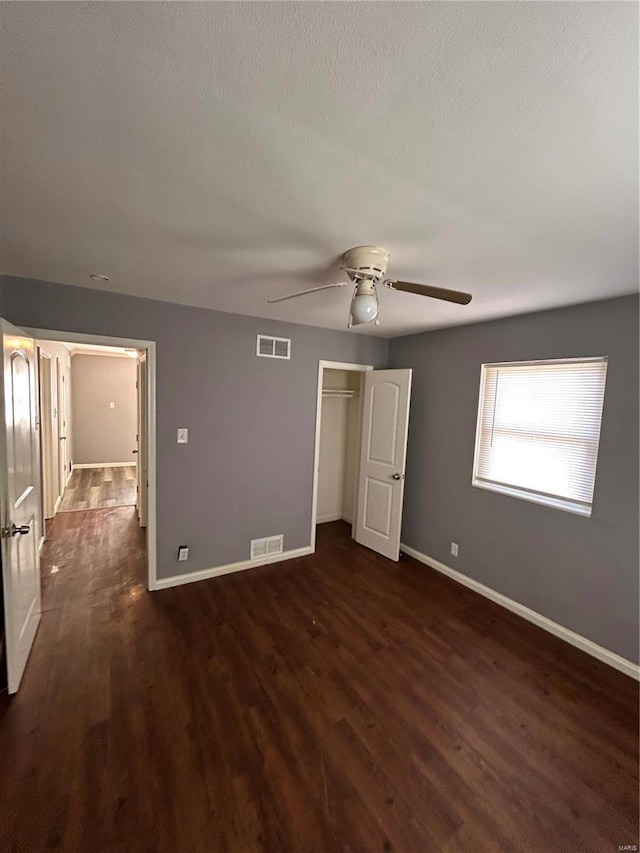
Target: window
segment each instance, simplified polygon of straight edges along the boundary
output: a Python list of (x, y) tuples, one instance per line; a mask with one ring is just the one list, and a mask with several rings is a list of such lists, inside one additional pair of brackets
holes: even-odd
[(608, 358), (592, 358), (482, 365), (473, 475), (473, 485), (587, 516), (591, 514)]

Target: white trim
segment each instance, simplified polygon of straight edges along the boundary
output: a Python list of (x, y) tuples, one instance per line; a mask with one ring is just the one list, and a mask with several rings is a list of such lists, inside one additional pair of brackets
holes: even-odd
[(134, 349), (148, 349), (151, 345), (155, 346), (155, 342), (147, 340), (116, 337), (45, 329), (22, 326), (22, 330), (30, 336), (42, 341), (53, 341), (61, 343), (85, 343), (129, 348)]
[(156, 475), (156, 343), (151, 342), (147, 347), (147, 382), (146, 386), (147, 398), (147, 528), (148, 589), (153, 591), (156, 587), (157, 567), (157, 514)]
[(135, 460), (128, 462), (120, 462), (88, 463), (73, 463), (73, 470), (78, 469), (103, 468), (131, 467), (135, 467), (136, 463)]
[(164, 589), (204, 580), (257, 567), (295, 559), (312, 554), (314, 550), (309, 546), (287, 551), (271, 556), (255, 560), (248, 560), (197, 571), (182, 575), (176, 575), (165, 578), (157, 578), (155, 587), (156, 590)]
[(592, 357), (575, 357), (551, 359), (530, 360), (490, 363), (483, 363), (481, 367), (535, 366), (542, 365), (551, 365), (569, 363), (592, 363), (608, 361), (609, 356), (596, 356)]
[(78, 355), (113, 358), (132, 358), (127, 353), (115, 351), (111, 352), (107, 351), (99, 351), (74, 347), (71, 350), (71, 358)]
[(472, 486), (534, 503), (585, 517), (592, 517), (592, 505), (568, 499), (555, 497), (524, 488), (520, 488), (513, 486), (479, 478), (475, 475), (472, 479)]
[(341, 512), (331, 513), (327, 515), (316, 517), (316, 524), (320, 524), (338, 521), (343, 519), (343, 516)]
[(601, 661), (635, 679), (640, 681), (640, 666), (602, 647), (590, 640), (556, 623), (544, 616), (465, 575), (405, 544), (401, 544), (401, 551), (411, 557), (485, 597)]
[(364, 372), (375, 369), (373, 365), (369, 365), (319, 360), (316, 402), (316, 417), (314, 451), (313, 466), (312, 499), (311, 525), (310, 542), (311, 551), (315, 552), (316, 537), (317, 513), (318, 487), (320, 439), (322, 407), (322, 397), (323, 375), (325, 369), (329, 369)]
[(374, 370), (374, 365), (369, 365), (352, 363), (338, 362), (327, 360), (319, 360), (319, 368), (326, 369), (353, 371), (363, 372), (364, 371)]
[(341, 512), (336, 512), (325, 516), (317, 517), (316, 522), (318, 524), (333, 522), (342, 520), (350, 524), (353, 524), (353, 519), (345, 514)]
[(38, 551), (40, 555), (41, 553), (45, 543), (45, 537), (46, 536), (42, 535), (38, 547)]
[(157, 534), (156, 463), (156, 342), (147, 340), (127, 338), (23, 327), (24, 331), (37, 340), (55, 341), (63, 343), (96, 344), (108, 346), (116, 346), (141, 350), (146, 350), (148, 375), (147, 394), (148, 480), (148, 514), (146, 531), (147, 541), (148, 590), (156, 590), (157, 566)]
[(59, 495), (56, 500), (54, 505), (53, 512), (53, 517), (57, 514), (59, 507), (62, 501), (63, 495)]

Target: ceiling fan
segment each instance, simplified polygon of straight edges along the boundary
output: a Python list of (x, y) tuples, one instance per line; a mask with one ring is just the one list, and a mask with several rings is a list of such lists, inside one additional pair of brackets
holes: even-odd
[[(267, 300), (271, 304), (280, 302), (323, 290), (354, 285), (354, 289), (350, 306), (348, 327), (375, 321), (375, 325), (379, 325), (379, 306), (376, 285), (385, 275), (390, 254), (386, 249), (375, 246), (362, 246), (348, 250), (342, 257), (340, 268), (349, 276), (349, 281), (339, 282), (309, 289), (286, 296)], [(471, 294), (427, 285), (418, 284), (391, 279), (387, 279), (382, 283), (392, 290), (411, 293), (465, 305), (472, 300)]]

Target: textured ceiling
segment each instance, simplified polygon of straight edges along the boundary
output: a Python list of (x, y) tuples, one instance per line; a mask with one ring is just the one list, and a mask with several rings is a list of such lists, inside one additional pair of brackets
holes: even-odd
[(638, 6), (633, 3), (181, 3), (1, 3), (2, 213), (1, 272), (91, 287), (90, 272), (110, 275), (106, 289), (176, 302), (344, 329), (349, 299), (347, 288), (270, 306), (265, 299), (340, 279), (335, 259), (350, 246), (377, 242), (391, 251), (391, 276), (474, 292), (474, 301), (466, 308), (406, 294), (383, 291), (379, 334), (388, 336), (632, 292), (638, 287)]

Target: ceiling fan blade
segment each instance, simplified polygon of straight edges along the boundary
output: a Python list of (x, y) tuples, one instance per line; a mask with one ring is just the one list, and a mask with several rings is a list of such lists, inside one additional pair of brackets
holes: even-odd
[(320, 291), (338, 287), (342, 287), (352, 285), (352, 282), (340, 282), (309, 289), (285, 296), (273, 299), (268, 299), (267, 303), (272, 304), (291, 299), (301, 296)]
[(470, 303), (472, 299), (472, 295), (468, 293), (431, 286), (392, 280), (385, 280), (385, 285), (395, 290), (421, 295), (464, 305)]

